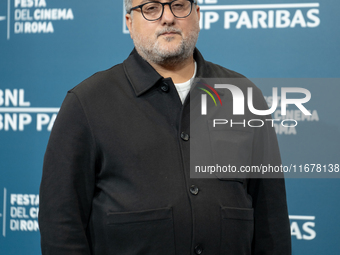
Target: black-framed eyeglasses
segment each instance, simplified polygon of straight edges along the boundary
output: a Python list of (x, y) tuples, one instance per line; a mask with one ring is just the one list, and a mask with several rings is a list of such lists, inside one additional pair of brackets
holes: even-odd
[(129, 15), (133, 9), (134, 10), (141, 9), (141, 12), (144, 18), (149, 21), (153, 21), (157, 20), (161, 18), (164, 12), (164, 7), (165, 5), (169, 5), (169, 7), (173, 15), (177, 18), (184, 18), (190, 15), (192, 10), (192, 4), (195, 3), (194, 0), (172, 0), (174, 1), (163, 3), (154, 1), (145, 3), (131, 8), (128, 12)]

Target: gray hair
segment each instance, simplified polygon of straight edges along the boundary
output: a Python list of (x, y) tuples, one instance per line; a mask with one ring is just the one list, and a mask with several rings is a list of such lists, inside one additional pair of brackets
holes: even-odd
[(128, 12), (132, 7), (132, 0), (124, 0), (124, 3), (126, 12)]

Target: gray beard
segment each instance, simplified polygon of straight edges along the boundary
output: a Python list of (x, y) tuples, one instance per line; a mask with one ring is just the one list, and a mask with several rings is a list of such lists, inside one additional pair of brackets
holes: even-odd
[[(158, 40), (155, 44), (148, 39), (144, 40), (140, 36), (134, 37), (134, 44), (138, 52), (147, 62), (151, 62), (159, 65), (168, 66), (173, 66), (178, 64), (191, 57), (195, 48), (195, 45), (198, 39), (199, 27), (197, 27), (190, 32), (187, 38), (182, 40), (179, 46), (175, 49), (170, 51), (167, 47), (160, 48)], [(170, 27), (168, 27), (157, 33), (157, 36), (165, 32), (176, 32), (181, 34), (181, 31)], [(165, 37), (164, 40), (170, 42), (175, 38), (169, 37)]]

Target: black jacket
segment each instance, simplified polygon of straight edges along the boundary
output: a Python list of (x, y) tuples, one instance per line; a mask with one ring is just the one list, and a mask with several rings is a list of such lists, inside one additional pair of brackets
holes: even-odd
[[(223, 254), (234, 255), (251, 254), (290, 255), (290, 233), (286, 201), (284, 179), (191, 179), (189, 172), (190, 145), (189, 112), (189, 99), (182, 105), (171, 78), (163, 78), (134, 50), (124, 62), (105, 71), (97, 73), (68, 92), (54, 125), (46, 151), (40, 193), (40, 203), (39, 222), (41, 234), (42, 254), (74, 255), (87, 254), (104, 255), (108, 254), (117, 255), (151, 254), (164, 255), (201, 254), (212, 255)], [(257, 160), (281, 164), (274, 131), (270, 129), (268, 134), (252, 138), (249, 142), (256, 148)], [(206, 61), (196, 49), (194, 55), (197, 65), (197, 77), (243, 77), (237, 73)]]

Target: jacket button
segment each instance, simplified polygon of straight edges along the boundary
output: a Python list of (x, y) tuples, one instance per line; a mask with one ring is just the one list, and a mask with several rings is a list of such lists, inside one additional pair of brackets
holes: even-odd
[(185, 141), (188, 141), (190, 137), (189, 136), (187, 133), (182, 132), (181, 135), (181, 139)]
[(168, 92), (169, 90), (169, 85), (165, 82), (163, 82), (161, 86), (161, 90), (164, 92)]
[(197, 195), (199, 192), (199, 190), (197, 186), (193, 185), (190, 187), (190, 193), (194, 195)]
[(195, 250), (194, 250), (196, 254), (202, 254), (203, 252), (203, 248), (199, 245), (198, 244), (195, 248)]

